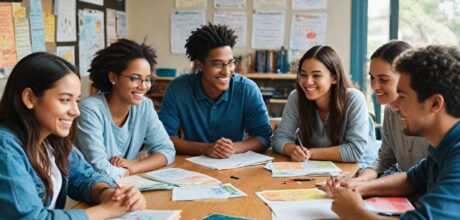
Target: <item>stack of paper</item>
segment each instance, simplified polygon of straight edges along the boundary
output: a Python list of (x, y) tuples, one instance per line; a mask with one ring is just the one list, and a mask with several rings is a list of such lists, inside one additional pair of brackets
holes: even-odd
[(207, 175), (202, 174), (197, 172), (185, 170), (180, 168), (166, 168), (168, 169), (163, 169), (155, 171), (150, 172), (143, 174), (144, 177), (158, 181), (176, 186), (187, 186), (208, 185), (213, 185), (220, 184), (220, 181)]
[(364, 200), (365, 207), (369, 210), (375, 213), (379, 213), (387, 215), (400, 215), (403, 213), (407, 211), (414, 210), (414, 208), (407, 198), (401, 197), (375, 197)]
[(123, 185), (132, 185), (137, 187), (140, 191), (159, 190), (168, 190), (173, 188), (173, 185), (172, 185), (165, 183), (159, 182), (145, 178), (135, 175), (137, 176), (130, 176), (124, 177), (118, 180), (117, 181), (118, 184)]
[(130, 212), (118, 218), (114, 218), (111, 220), (135, 220), (145, 219), (166, 220), (176, 220), (180, 219), (181, 215), (180, 217), (181, 210), (143, 210), (139, 211), (136, 211)]
[(316, 219), (339, 219), (339, 217), (331, 210), (332, 200), (327, 198), (326, 193), (317, 189), (314, 188), (310, 189), (282, 190), (276, 190), (257, 192), (258, 197), (268, 205), (272, 211), (272, 220), (283, 219), (295, 220)]
[(238, 154), (231, 155), (230, 157), (223, 159), (217, 159), (211, 158), (204, 156), (199, 156), (195, 157), (187, 158), (188, 161), (210, 168), (219, 170), (235, 168), (249, 166), (266, 163), (274, 159), (275, 158), (261, 154), (250, 151)]
[(172, 201), (190, 200), (213, 199), (224, 199), (238, 197), (247, 196), (246, 194), (235, 187), (228, 183), (227, 184), (215, 185), (200, 186), (182, 187), (177, 187), (173, 189), (172, 194)]
[(283, 162), (267, 163), (266, 168), (272, 171), (272, 177), (282, 177), (301, 176), (305, 175), (316, 176), (338, 176), (341, 171), (342, 170), (333, 163), (334, 162), (328, 161), (310, 161), (306, 162)]

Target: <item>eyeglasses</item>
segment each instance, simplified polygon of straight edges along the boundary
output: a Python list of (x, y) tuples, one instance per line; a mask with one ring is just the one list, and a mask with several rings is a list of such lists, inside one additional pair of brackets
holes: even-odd
[(211, 62), (212, 67), (219, 71), (223, 69), (224, 67), (228, 67), (231, 70), (235, 69), (239, 62), (240, 61), (235, 59), (233, 60), (232, 60), (227, 63), (225, 63), (221, 61), (215, 61)]
[(151, 78), (153, 77), (148, 77), (144, 80), (141, 78), (137, 76), (129, 76), (121, 74), (121, 76), (123, 76), (129, 78), (131, 82), (133, 87), (137, 87), (143, 84), (147, 87), (150, 87), (154, 82), (155, 81)]

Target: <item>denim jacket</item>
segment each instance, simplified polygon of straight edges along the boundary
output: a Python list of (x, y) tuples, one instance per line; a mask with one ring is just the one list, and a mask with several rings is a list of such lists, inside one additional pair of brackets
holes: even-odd
[(12, 131), (3, 126), (0, 126), (0, 206), (2, 210), (0, 212), (0, 219), (89, 219), (84, 210), (63, 210), (67, 195), (76, 200), (91, 204), (95, 203), (91, 197), (91, 190), (94, 184), (101, 182), (105, 182), (113, 187), (113, 181), (98, 174), (92, 168), (83, 158), (80, 152), (74, 147), (69, 157), (69, 176), (63, 176), (63, 182), (61, 190), (58, 195), (55, 209), (48, 209), (51, 198), (45, 205), (42, 199), (45, 191), (44, 184), (34, 170), (29, 160), (21, 142)]

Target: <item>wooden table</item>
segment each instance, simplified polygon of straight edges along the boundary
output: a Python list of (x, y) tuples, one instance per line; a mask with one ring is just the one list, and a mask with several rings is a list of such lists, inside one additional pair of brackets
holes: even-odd
[[(218, 179), (224, 183), (230, 183), (247, 194), (248, 196), (244, 197), (220, 200), (179, 201), (171, 201), (172, 191), (149, 191), (143, 193), (147, 201), (147, 209), (166, 210), (182, 210), (181, 219), (201, 219), (206, 216), (213, 213), (220, 213), (257, 219), (271, 219), (271, 212), (268, 206), (258, 198), (255, 192), (266, 190), (273, 190), (303, 188), (312, 188), (316, 182), (324, 181), (327, 177), (314, 177), (316, 181), (306, 182), (299, 184), (283, 184), (283, 181), (291, 178), (273, 178), (270, 171), (264, 169), (262, 165), (219, 171), (204, 167), (185, 160), (184, 159), (191, 156), (177, 155), (174, 163), (167, 167), (176, 167), (199, 172), (213, 177)], [(354, 175), (359, 168), (359, 164), (349, 163), (336, 163), (342, 170), (350, 173), (350, 175)], [(274, 162), (288, 161), (288, 158), (270, 151), (267, 155), (274, 157)], [(81, 203), (73, 208), (87, 208), (87, 205)], [(236, 175), (239, 179), (229, 178)]]

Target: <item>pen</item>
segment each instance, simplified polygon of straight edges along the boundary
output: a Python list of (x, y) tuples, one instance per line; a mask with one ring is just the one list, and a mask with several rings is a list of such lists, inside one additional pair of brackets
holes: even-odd
[(316, 179), (312, 178), (295, 178), (291, 180), (294, 181), (302, 181), (300, 182), (309, 181), (313, 181)]
[(230, 176), (230, 178), (234, 179), (239, 180), (239, 177), (235, 176)]
[[(295, 133), (295, 134), (297, 138), (302, 151), (306, 154), (304, 155), (308, 155), (307, 151), (308, 149), (303, 146), (305, 145), (303, 145), (301, 136), (300, 132), (300, 128), (297, 128), (296, 132)], [(308, 159), (305, 160), (308, 162)]]

